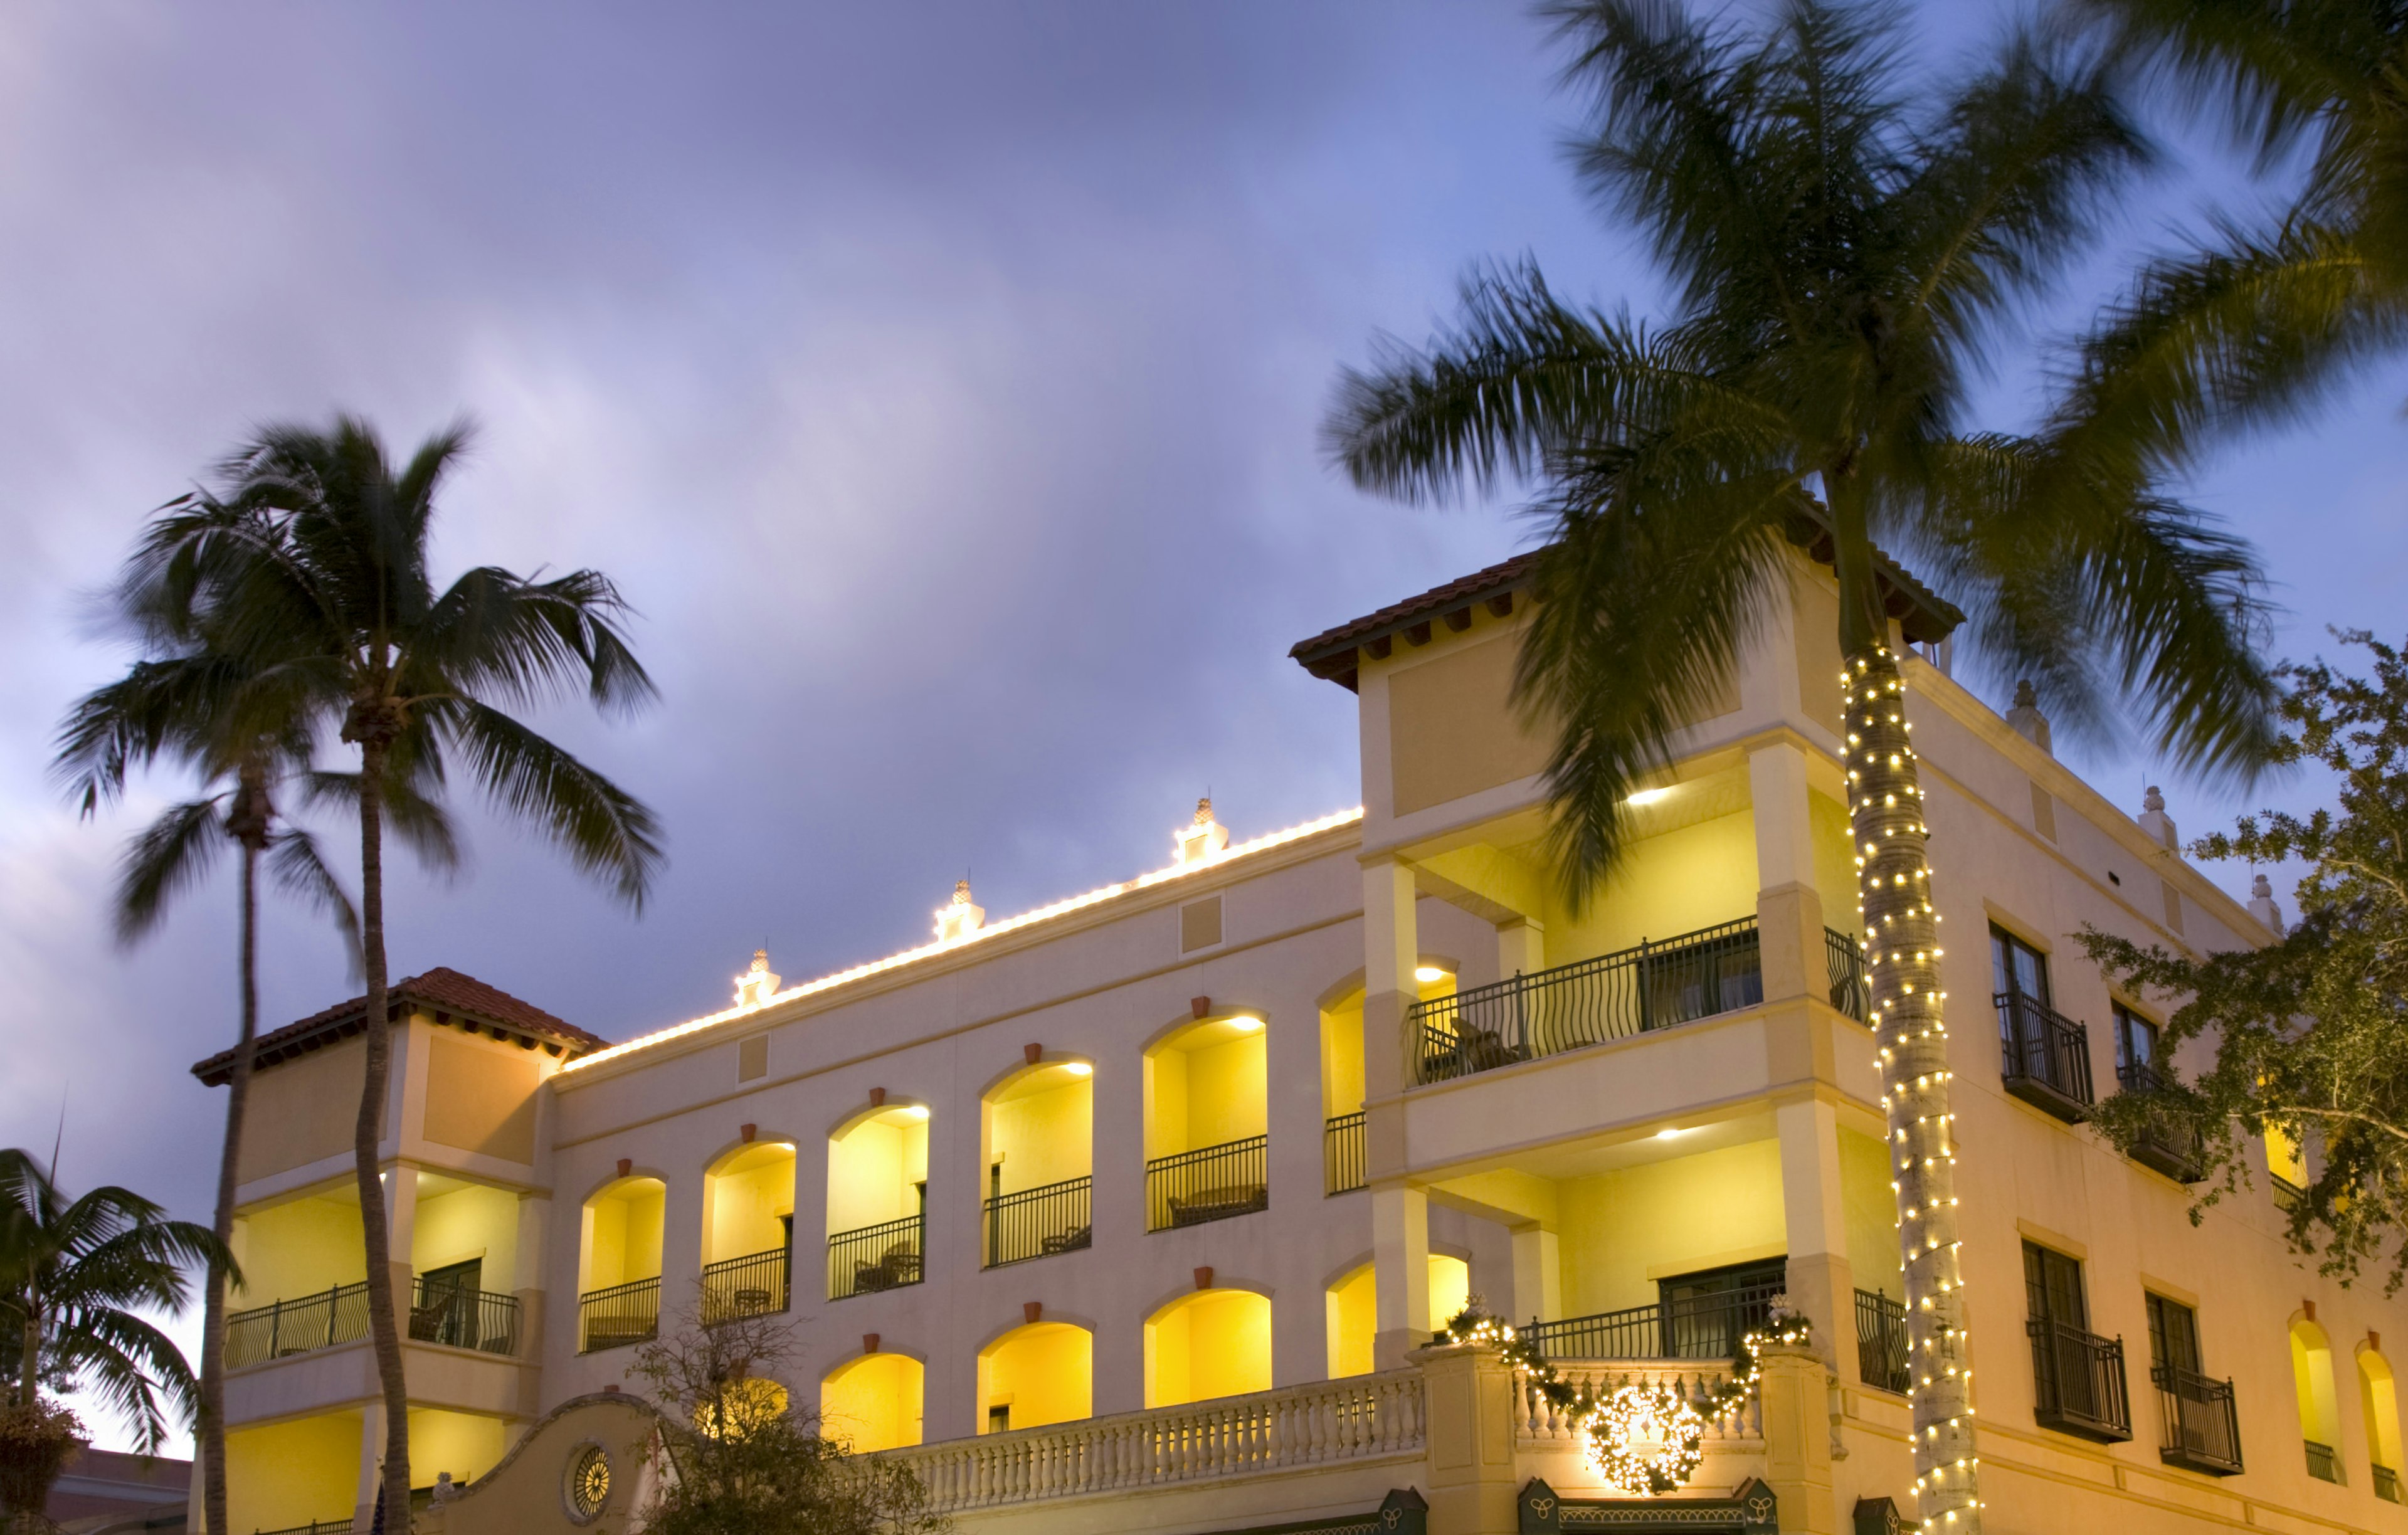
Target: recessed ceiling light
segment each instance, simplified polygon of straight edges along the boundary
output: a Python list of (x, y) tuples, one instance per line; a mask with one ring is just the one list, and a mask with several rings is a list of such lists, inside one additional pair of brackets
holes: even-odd
[(1449, 972), (1439, 967), (1427, 965), (1417, 966), (1414, 971), (1415, 980), (1423, 984), (1434, 983), (1447, 978)]
[(1669, 796), (1673, 791), (1669, 786), (1638, 791), (1627, 796), (1625, 803), (1633, 807), (1643, 807), (1656, 802)]
[(1085, 1077), (1092, 1074), (1093, 1067), (1088, 1063), (1077, 1061), (1065, 1063), (1065, 1070), (1069, 1074), (1076, 1077)]
[(1656, 1138), (1660, 1140), (1674, 1139), (1684, 1133), (1682, 1129), (1675, 1127), (1662, 1129), (1657, 1132)]
[(903, 1110), (905, 1116), (910, 1119), (917, 1121), (924, 1121), (930, 1117), (930, 1110), (924, 1105), (906, 1105)]
[(1240, 1032), (1251, 1032), (1264, 1027), (1264, 1021), (1258, 1017), (1242, 1014), (1231, 1016), (1228, 1022)]

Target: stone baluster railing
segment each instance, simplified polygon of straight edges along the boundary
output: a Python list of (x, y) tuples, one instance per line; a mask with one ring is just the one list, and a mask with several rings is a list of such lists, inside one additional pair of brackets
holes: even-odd
[[(1628, 1384), (1666, 1384), (1693, 1402), (1698, 1402), (1729, 1377), (1727, 1365), (1665, 1361), (1626, 1365), (1558, 1365), (1559, 1378), (1575, 1388), (1589, 1387), (1601, 1396)], [(1570, 1443), (1574, 1433), (1570, 1413), (1552, 1405), (1528, 1375), (1516, 1374), (1515, 1383), (1519, 1410), (1516, 1415), (1517, 1436), (1524, 1444)], [(1707, 1443), (1761, 1440), (1761, 1408), (1753, 1396), (1726, 1413), (1709, 1421), (1704, 1437)]]

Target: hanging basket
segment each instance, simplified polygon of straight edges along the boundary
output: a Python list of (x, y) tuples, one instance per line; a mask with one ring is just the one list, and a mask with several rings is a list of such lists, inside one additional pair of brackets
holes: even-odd
[(42, 1401), (30, 1408), (0, 1404), (0, 1513), (8, 1529), (43, 1528), (47, 1523), (44, 1513), (50, 1490), (80, 1446), (82, 1426), (71, 1412), (61, 1406)]

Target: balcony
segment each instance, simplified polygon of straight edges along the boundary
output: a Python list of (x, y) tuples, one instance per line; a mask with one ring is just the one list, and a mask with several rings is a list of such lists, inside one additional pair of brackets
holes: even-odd
[(1154, 1232), (1208, 1223), (1263, 1211), (1268, 1207), (1268, 1137), (1261, 1134), (1148, 1161), (1146, 1168), (1148, 1230)]
[(2001, 1030), (2003, 1086), (2009, 1093), (2070, 1124), (2086, 1121), (2095, 1103), (2086, 1027), (2021, 992), (2004, 992), (1994, 995)]
[(1768, 1326), (1771, 1300), (1784, 1291), (1784, 1283), (1773, 1282), (1735, 1290), (1552, 1322), (1533, 1322), (1519, 1332), (1548, 1359), (1729, 1359), (1735, 1356), (1744, 1337)]
[(777, 1248), (708, 1265), (702, 1270), (701, 1319), (708, 1324), (787, 1311), (790, 1301), (790, 1251), (785, 1248)]
[(2394, 1469), (2378, 1464), (2370, 1466), (2372, 1489), (2378, 1499), (2397, 1504), (2403, 1503), (2400, 1476)]
[(520, 1308), (517, 1298), (421, 1278), (415, 1283), (408, 1327), (409, 1340), (514, 1357), (518, 1350)]
[(987, 1198), (986, 1203), (986, 1267), (990, 1268), (1088, 1248), (1092, 1245), (1091, 1202), (1092, 1176), (1084, 1176)]
[(2329, 1445), (2310, 1440), (2303, 1442), (2307, 1469), (2312, 1477), (2336, 1485), (2342, 1485), (2344, 1480), (2336, 1451)]
[(2097, 1336), (2070, 1324), (2034, 1317), (2027, 1322), (2032, 1345), (2037, 1422), (2042, 1427), (2101, 1442), (2127, 1442), (2131, 1436), (2122, 1341)]
[(2272, 1186), (2272, 1200), (2278, 1211), (2287, 1216), (2295, 1214), (2306, 1199), (2306, 1189), (2278, 1174), (2270, 1173), (2270, 1180)]
[[(2204, 1177), (2202, 1139), (2196, 1126), (2188, 1124), (2169, 1109), (2153, 1113), (2128, 1151), (2132, 1160), (2184, 1184), (2197, 1183)], [(2151, 1066), (2133, 1062), (2118, 1069), (2119, 1086), (2124, 1094), (2143, 1097), (2166, 1092), (2166, 1083)]]
[(266, 1307), (230, 1313), (226, 1321), (225, 1359), (229, 1370), (353, 1341), (367, 1336), (367, 1286), (364, 1281), (293, 1300), (280, 1300)]
[(651, 1341), (657, 1336), (660, 1307), (660, 1279), (656, 1276), (585, 1293), (580, 1297), (580, 1353), (593, 1353)]
[(833, 1300), (915, 1284), (923, 1281), (924, 1255), (924, 1216), (915, 1215), (833, 1235), (828, 1240), (828, 1298)]
[(1828, 1002), (1836, 1010), (1862, 1024), (1870, 1022), (1870, 996), (1863, 946), (1851, 936), (1826, 928)]
[(1903, 1301), (1859, 1289), (1855, 1291), (1859, 1378), (1867, 1385), (1901, 1395), (1909, 1394), (1912, 1383), (1910, 1337)]
[(2180, 1367), (2158, 1365), (2151, 1372), (2160, 1401), (2165, 1432), (2159, 1454), (2163, 1463), (2216, 1475), (2236, 1475), (2243, 1470), (2240, 1450), (2234, 1389), (2230, 1380), (2216, 1381)]
[(1359, 1111), (1328, 1118), (1325, 1131), (1325, 1195), (1336, 1195), (1367, 1187), (1367, 1159), (1364, 1113)]
[(1416, 1003), (1409, 1011), (1409, 1035), (1420, 1041), (1414, 1070), (1417, 1083), (1430, 1084), (1755, 1006), (1763, 1000), (1758, 932), (1752, 917), (1674, 938)]

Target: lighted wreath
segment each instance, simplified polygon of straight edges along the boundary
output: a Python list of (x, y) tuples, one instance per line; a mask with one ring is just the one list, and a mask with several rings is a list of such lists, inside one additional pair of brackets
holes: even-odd
[(1727, 1380), (1694, 1400), (1666, 1384), (1627, 1384), (1605, 1394), (1566, 1383), (1536, 1346), (1517, 1334), (1510, 1325), (1481, 1309), (1477, 1297), (1435, 1337), (1436, 1343), (1483, 1343), (1498, 1347), (1511, 1366), (1531, 1378), (1547, 1402), (1569, 1416), (1583, 1439), (1587, 1462), (1609, 1486), (1630, 1496), (1662, 1496), (1678, 1490), (1701, 1465), (1705, 1427), (1754, 1396), (1761, 1377), (1760, 1351), (1767, 1343), (1803, 1344), (1812, 1340), (1809, 1319), (1789, 1310), (1784, 1296), (1771, 1301), (1768, 1329), (1743, 1337)]

